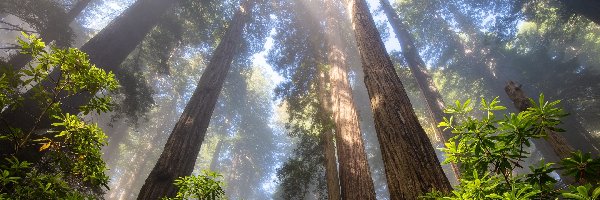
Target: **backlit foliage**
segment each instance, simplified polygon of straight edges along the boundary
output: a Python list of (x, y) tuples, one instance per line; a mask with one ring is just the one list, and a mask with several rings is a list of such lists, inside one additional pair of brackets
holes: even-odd
[[(116, 90), (119, 86), (112, 73), (98, 68), (89, 62), (86, 54), (74, 48), (61, 49), (50, 46), (48, 51), (45, 44), (37, 36), (22, 34), (28, 41), (19, 39), (19, 43), (22, 47), (22, 53), (32, 55), (37, 62), (19, 71), (3, 72), (0, 79), (0, 88), (3, 92), (0, 96), (0, 105), (4, 111), (14, 109), (19, 106), (39, 106), (44, 111), (38, 116), (32, 116), (31, 121), (34, 125), (32, 130), (22, 130), (18, 127), (12, 127), (9, 119), (2, 119), (6, 126), (2, 126), (0, 140), (4, 146), (1, 158), (7, 163), (0, 166), (2, 173), (0, 192), (1, 197), (21, 199), (33, 199), (42, 197), (53, 199), (78, 199), (98, 193), (102, 187), (108, 187), (108, 176), (104, 173), (107, 169), (100, 152), (101, 147), (106, 145), (106, 136), (98, 126), (84, 119), (80, 116), (63, 112), (60, 106), (64, 99), (83, 93), (95, 94), (88, 103), (78, 109), (84, 114), (92, 112), (100, 113), (110, 111), (112, 106), (111, 99), (109, 93)], [(48, 117), (53, 122), (51, 130), (40, 130), (34, 129), (43, 117)], [(25, 87), (30, 87), (29, 92), (34, 92), (33, 101), (38, 105), (23, 105), (25, 94), (21, 90)], [(38, 82), (51, 81), (52, 88), (42, 84), (30, 85)]]
[(597, 168), (600, 158), (592, 159), (589, 154), (573, 153), (573, 157), (566, 158), (560, 164), (560, 168), (555, 167), (555, 163), (547, 163), (543, 161), (537, 165), (529, 166), (531, 172), (524, 174), (516, 174), (515, 169), (525, 167), (522, 162), (531, 154), (526, 149), (530, 146), (532, 139), (547, 137), (550, 131), (557, 132), (564, 132), (557, 126), (561, 123), (560, 119), (566, 115), (562, 109), (557, 107), (560, 101), (546, 102), (543, 95), (540, 95), (538, 102), (530, 100), (533, 107), (519, 113), (512, 113), (499, 117), (495, 114), (499, 111), (506, 109), (496, 98), (489, 102), (482, 98), (478, 110), (483, 112), (483, 118), (479, 119), (472, 117), (469, 113), (474, 112), (474, 107), (469, 99), (463, 103), (456, 101), (455, 105), (449, 108), (445, 112), (452, 115), (438, 125), (451, 130), (456, 136), (450, 138), (443, 150), (447, 157), (445, 163), (453, 162), (460, 164), (461, 171), (465, 172), (461, 178), (459, 186), (450, 194), (442, 194), (438, 192), (429, 193), (425, 198), (440, 199), (502, 199), (553, 199), (560, 195), (557, 182), (550, 174), (557, 169), (564, 169), (563, 182), (566, 176), (575, 175), (580, 183), (587, 182), (597, 185), (599, 176)]

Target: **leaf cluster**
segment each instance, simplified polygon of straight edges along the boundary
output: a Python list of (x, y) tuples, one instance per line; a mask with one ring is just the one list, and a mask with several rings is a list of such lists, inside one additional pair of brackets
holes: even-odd
[(207, 170), (202, 170), (201, 174), (196, 176), (189, 176), (181, 177), (175, 180), (174, 184), (178, 187), (178, 191), (175, 198), (162, 198), (165, 200), (193, 199), (208, 200), (225, 199), (225, 193), (223, 189), (225, 185), (222, 180), (223, 176), (215, 172)]
[[(598, 183), (598, 171), (600, 159), (592, 159), (590, 155), (579, 152), (574, 152), (571, 157), (565, 159), (560, 163), (561, 167), (554, 167), (554, 163), (546, 163), (542, 160), (538, 166), (529, 166), (530, 173), (524, 174), (513, 174), (515, 169), (523, 168), (522, 163), (530, 154), (525, 148), (531, 145), (531, 139), (545, 137), (551, 132), (560, 132), (565, 131), (557, 127), (561, 123), (560, 118), (566, 116), (562, 109), (556, 107), (561, 101), (546, 102), (542, 93), (537, 103), (530, 98), (531, 107), (524, 111), (516, 114), (512, 113), (506, 115), (502, 118), (496, 117), (496, 112), (506, 109), (496, 98), (489, 102), (484, 99), (481, 100), (478, 110), (482, 112), (484, 117), (477, 119), (471, 116), (474, 109), (469, 99), (463, 103), (456, 101), (454, 106), (448, 108), (445, 112), (452, 115), (438, 125), (447, 129), (451, 129), (455, 136), (449, 139), (444, 150), (447, 157), (444, 163), (459, 163), (463, 172), (468, 172), (472, 174), (464, 173), (459, 186), (450, 194), (444, 194), (433, 191), (422, 197), (433, 199), (544, 199), (555, 198), (560, 195), (556, 185), (557, 181), (549, 175), (555, 170), (563, 168), (566, 176), (571, 175), (582, 181), (588, 181), (594, 184)], [(569, 198), (573, 195), (588, 193), (578, 191), (575, 186), (570, 192), (563, 192), (563, 197)]]
[[(38, 115), (31, 115), (32, 129), (26, 130), (13, 126), (12, 119), (0, 118), (3, 123), (0, 132), (0, 142), (10, 147), (2, 151), (1, 159), (7, 160), (10, 165), (2, 166), (2, 186), (0, 194), (12, 197), (16, 195), (25, 199), (38, 198), (47, 198), (70, 199), (78, 197), (83, 198), (85, 193), (99, 193), (101, 185), (108, 188), (108, 177), (105, 173), (106, 165), (101, 156), (101, 149), (106, 143), (106, 134), (95, 124), (91, 124), (78, 115), (63, 112), (61, 106), (64, 101), (82, 93), (89, 93), (93, 95), (89, 102), (78, 109), (84, 116), (92, 112), (101, 113), (110, 111), (113, 105), (109, 93), (115, 91), (119, 86), (113, 74), (98, 68), (89, 62), (86, 54), (75, 48), (63, 49), (48, 47), (36, 36), (23, 33), (23, 37), (27, 40), (17, 39), (22, 48), (21, 53), (31, 55), (36, 61), (18, 71), (5, 71), (0, 76), (0, 104), (3, 112), (23, 106), (38, 106), (42, 112)], [(36, 126), (44, 120), (50, 120), (53, 127), (49, 130), (38, 130)]]

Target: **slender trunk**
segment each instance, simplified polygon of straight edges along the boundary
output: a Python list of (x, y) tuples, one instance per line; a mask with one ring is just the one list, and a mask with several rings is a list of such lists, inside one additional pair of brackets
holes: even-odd
[(600, 25), (600, 2), (596, 0), (561, 0), (562, 3), (570, 9), (571, 9), (576, 13), (582, 15), (597, 24)]
[(201, 76), (199, 83), (167, 141), (162, 154), (146, 180), (144, 185), (140, 191), (137, 199), (151, 200), (174, 196), (177, 191), (173, 184), (174, 180), (179, 177), (190, 175), (193, 170), (194, 165), (202, 143), (214, 108), (233, 59), (243, 40), (242, 35), (244, 27), (250, 18), (251, 12), (255, 2), (252, 0), (248, 0), (243, 2), (240, 8), (235, 14), (221, 42), (217, 47), (211, 59), (209, 64)]
[(217, 166), (218, 168), (219, 160), (218, 162), (219, 157), (223, 144), (223, 139), (220, 139), (217, 144), (211, 160), (211, 165), (210, 163), (209, 169), (212, 171), (217, 171)]
[[(575, 149), (571, 146), (570, 146), (564, 137), (555, 132), (551, 130), (546, 129), (547, 137), (544, 137), (544, 140), (549, 144), (556, 156), (552, 155), (547, 155), (548, 159), (552, 162), (558, 162), (563, 159), (570, 157), (571, 152)], [(505, 86), (505, 92), (513, 102), (516, 109), (521, 112), (526, 110), (533, 106), (521, 88), (521, 85), (511, 81)], [(575, 183), (575, 179), (573, 177), (566, 175), (564, 171), (558, 170), (561, 175), (561, 179), (564, 183), (569, 184)], [(557, 156), (559, 160), (552, 161)], [(535, 139), (534, 142), (538, 142)], [(547, 145), (545, 144), (539, 144), (542, 145)]]
[(415, 199), (433, 189), (444, 192), (449, 192), (452, 188), (442, 169), (429, 139), (420, 125), (407, 95), (399, 78), (395, 72), (394, 67), (386, 51), (365, 1), (361, 0), (354, 0), (352, 7), (352, 22), (354, 27), (358, 48), (360, 53), (365, 75), (364, 79), (368, 90), (375, 121), (375, 125), (382, 153), (391, 199)]
[[(516, 109), (520, 111), (524, 111), (531, 107), (532, 107), (531, 103), (529, 99), (521, 88), (521, 85), (511, 81), (506, 85), (505, 90), (508, 95), (513, 102)], [(546, 130), (548, 136), (544, 138), (549, 143), (556, 154), (561, 159), (569, 157), (570, 153), (574, 151), (573, 147), (571, 147), (563, 137), (555, 132), (554, 131)]]
[[(120, 71), (119, 66), (129, 54), (142, 40), (145, 36), (156, 24), (163, 13), (164, 13), (174, 4), (175, 0), (138, 0), (120, 16), (115, 19), (105, 28), (80, 48), (89, 55), (90, 61), (100, 68), (117, 73)], [(2, 113), (2, 118), (9, 120), (12, 126), (24, 130), (31, 130), (34, 125), (29, 119), (33, 116), (39, 116), (42, 112), (41, 108), (37, 106), (25, 106), (12, 110), (8, 110)], [(79, 113), (79, 106), (84, 105), (95, 94), (82, 93), (63, 100), (61, 107), (65, 113), (75, 114)], [(25, 95), (25, 99), (22, 105), (38, 105), (34, 100), (32, 91), (28, 91)], [(50, 117), (42, 117), (43, 120), (38, 124), (37, 129), (51, 128), (51, 122)], [(56, 85), (50, 81), (43, 81), (41, 84), (46, 88), (52, 88)], [(56, 79), (60, 76), (59, 70), (54, 70), (49, 76)]]
[[(427, 71), (425, 63), (416, 48), (412, 35), (408, 32), (407, 28), (401, 20), (390, 4), (388, 0), (380, 0), (383, 9), (394, 31), (402, 49), (402, 54), (409, 67), (412, 74), (415, 78), (418, 86), (424, 97), (432, 118), (434, 119), (436, 124), (443, 121), (445, 105), (442, 97), (434, 83), (433, 79)], [(436, 128), (436, 136), (444, 143), (453, 136), (450, 130), (444, 130), (440, 128)], [(451, 163), (454, 174), (457, 179), (460, 177), (459, 169), (456, 163)]]
[(375, 191), (360, 130), (357, 112), (355, 108), (348, 76), (348, 66), (346, 62), (346, 55), (342, 48), (343, 44), (337, 19), (341, 17), (338, 10), (339, 6), (334, 5), (336, 1), (328, 0), (325, 7), (326, 16), (325, 36), (327, 40), (328, 50), (329, 75), (328, 80), (330, 85), (329, 100), (331, 112), (335, 126), (335, 132), (337, 151), (339, 162), (339, 174), (341, 189), (341, 199), (375, 199)]

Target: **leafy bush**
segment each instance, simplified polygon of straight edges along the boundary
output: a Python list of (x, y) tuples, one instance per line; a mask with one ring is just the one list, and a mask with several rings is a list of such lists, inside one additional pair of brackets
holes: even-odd
[[(559, 196), (559, 190), (555, 189), (557, 181), (548, 174), (557, 169), (564, 169), (567, 175), (574, 175), (579, 179), (589, 181), (597, 184), (600, 159), (592, 159), (590, 155), (579, 152), (573, 153), (573, 157), (563, 160), (560, 168), (555, 168), (553, 163), (546, 163), (542, 161), (538, 166), (529, 166), (530, 174), (514, 174), (514, 169), (523, 168), (521, 163), (529, 154), (524, 147), (529, 147), (531, 139), (547, 137), (549, 131), (560, 132), (564, 131), (557, 127), (561, 122), (560, 118), (566, 115), (562, 109), (556, 107), (561, 101), (546, 102), (544, 96), (540, 95), (538, 103), (531, 100), (532, 107), (520, 113), (510, 113), (502, 118), (496, 117), (496, 112), (507, 109), (495, 98), (490, 103), (484, 99), (480, 100), (479, 111), (483, 112), (483, 119), (472, 118), (473, 107), (469, 99), (463, 103), (456, 101), (455, 105), (445, 111), (453, 116), (444, 119), (438, 126), (451, 129), (455, 136), (449, 139), (443, 150), (448, 158), (443, 163), (459, 163), (463, 173), (459, 184), (450, 195), (433, 191), (422, 197), (427, 199), (552, 199)], [(564, 191), (563, 196), (569, 198), (575, 195)], [(576, 194), (584, 194), (580, 192)]]
[(563, 192), (562, 196), (567, 199), (586, 200), (596, 200), (600, 199), (600, 187), (593, 189), (591, 184), (587, 184), (585, 185), (576, 187), (572, 186), (570, 187), (568, 192)]
[[(106, 136), (96, 124), (90, 124), (77, 115), (62, 112), (61, 105), (65, 99), (84, 93), (92, 94), (91, 101), (78, 109), (84, 114), (95, 112), (99, 113), (109, 111), (112, 106), (111, 99), (108, 93), (116, 90), (119, 86), (112, 73), (98, 68), (91, 64), (85, 53), (74, 48), (62, 49), (53, 47), (47, 48), (40, 38), (22, 33), (26, 41), (17, 39), (22, 48), (22, 53), (31, 55), (34, 59), (33, 63), (18, 71), (4, 70), (0, 75), (0, 107), (2, 112), (24, 106), (38, 106), (43, 113), (31, 117), (32, 130), (23, 130), (19, 127), (13, 127), (9, 119), (0, 118), (4, 124), (0, 131), (0, 143), (11, 147), (9, 153), (4, 152), (0, 157), (6, 164), (0, 166), (0, 199), (12, 198), (17, 199), (75, 199), (92, 198), (100, 193), (102, 185), (107, 188), (108, 178), (105, 173), (107, 167), (101, 157), (101, 147), (106, 145)], [(51, 130), (39, 130), (35, 128), (44, 118), (49, 118), (53, 122)], [(31, 95), (22, 92), (28, 87)], [(30, 104), (24, 105), (24, 102), (35, 102)], [(43, 84), (45, 80), (52, 84)]]
[(180, 200), (193, 198), (194, 199), (208, 200), (225, 199), (225, 193), (223, 189), (224, 183), (221, 181), (222, 175), (218, 174), (218, 173), (206, 170), (202, 170), (201, 174), (196, 176), (187, 176), (176, 179), (174, 184), (178, 187), (178, 191), (175, 198), (163, 198), (166, 200)]

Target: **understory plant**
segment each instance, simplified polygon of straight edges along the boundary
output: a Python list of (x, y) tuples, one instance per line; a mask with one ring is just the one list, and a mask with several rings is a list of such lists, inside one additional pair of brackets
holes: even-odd
[[(103, 188), (108, 189), (108, 177), (105, 173), (106, 165), (101, 156), (101, 149), (106, 143), (107, 136), (97, 125), (82, 118), (90, 112), (102, 113), (110, 110), (113, 105), (109, 94), (119, 87), (113, 73), (105, 71), (91, 64), (86, 54), (75, 48), (62, 49), (51, 46), (47, 47), (39, 37), (23, 33), (23, 39), (18, 39), (22, 53), (32, 56), (34, 60), (23, 69), (13, 70), (6, 66), (1, 66), (0, 79), (0, 120), (0, 142), (2, 146), (0, 156), (0, 199), (94, 199), (101, 195)], [(13, 111), (21, 107), (38, 107), (42, 113), (28, 113), (31, 117), (30, 122), (33, 128), (22, 129), (13, 125), (12, 119), (3, 118), (6, 112)], [(80, 114), (64, 113), (61, 107), (66, 100), (86, 93), (92, 97), (85, 104), (79, 107)], [(37, 128), (40, 123), (48, 119), (52, 123), (50, 129)]]
[[(529, 166), (529, 172), (525, 174), (516, 174), (517, 168), (524, 168), (523, 161), (531, 154), (527, 150), (531, 143), (532, 139), (547, 137), (550, 132), (564, 132), (558, 126), (566, 114), (562, 109), (557, 107), (560, 101), (547, 102), (541, 94), (537, 102), (531, 99), (532, 107), (523, 112), (506, 114), (500, 117), (497, 113), (507, 108), (499, 104), (498, 98), (488, 101), (482, 98), (477, 109), (480, 113), (474, 113), (474, 107), (470, 100), (463, 102), (456, 101), (453, 106), (444, 111), (451, 116), (439, 123), (439, 127), (452, 130), (454, 136), (449, 139), (442, 150), (446, 155), (445, 163), (458, 163), (463, 173), (458, 186), (449, 194), (432, 191), (421, 198), (427, 199), (554, 199), (560, 197), (568, 199), (597, 199), (600, 189), (592, 189), (598, 186), (600, 159), (593, 159), (589, 153), (573, 152), (571, 157), (565, 159), (558, 164), (541, 161), (538, 165)], [(562, 177), (569, 176), (574, 176), (578, 181), (574, 183), (560, 183), (549, 174), (559, 169), (563, 172)], [(474, 114), (482, 114), (480, 119), (473, 117)], [(564, 184), (573, 184), (567, 189)]]
[(226, 199), (224, 189), (224, 183), (222, 180), (222, 176), (216, 172), (211, 171), (207, 170), (202, 170), (200, 175), (192, 176), (187, 176), (176, 179), (174, 183), (178, 189), (177, 195), (173, 198), (163, 198), (163, 200), (181, 200), (188, 199), (211, 200)]

